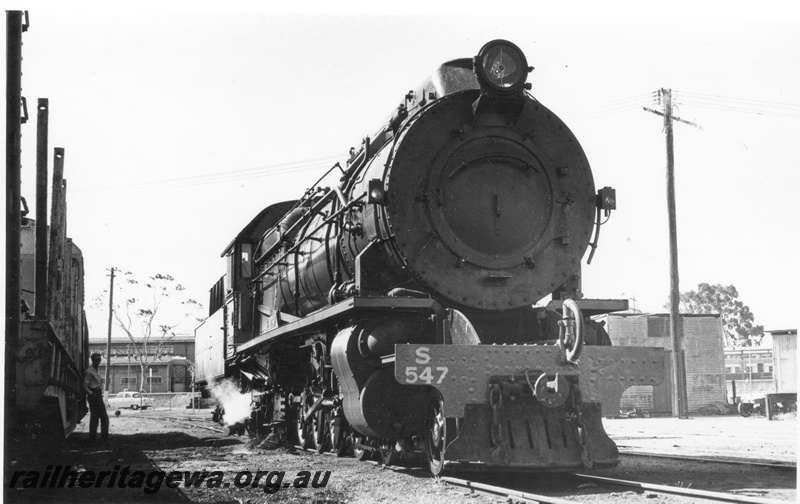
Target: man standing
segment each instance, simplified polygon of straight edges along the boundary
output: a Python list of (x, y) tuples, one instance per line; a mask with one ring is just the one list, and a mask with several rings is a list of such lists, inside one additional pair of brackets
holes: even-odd
[(98, 370), (102, 357), (100, 353), (92, 353), (91, 358), (92, 366), (86, 369), (84, 380), (84, 389), (87, 395), (90, 411), (90, 421), (89, 442), (94, 442), (96, 438), (98, 419), (101, 424), (101, 442), (108, 443), (108, 438), (109, 420), (103, 398), (103, 390), (102, 381)]

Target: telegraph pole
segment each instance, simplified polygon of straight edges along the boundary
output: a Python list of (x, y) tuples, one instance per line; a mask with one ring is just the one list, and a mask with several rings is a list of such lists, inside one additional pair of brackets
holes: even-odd
[(673, 381), (677, 390), (673, 393), (673, 416), (684, 419), (688, 418), (687, 395), (682, 344), (683, 334), (683, 326), (679, 308), (680, 298), (678, 264), (677, 233), (674, 170), (674, 153), (672, 103), (672, 95), (670, 89), (662, 89), (661, 94), (663, 98), (665, 125), (667, 160), (667, 198), (669, 226), (670, 258), (670, 331), (672, 347)]
[(664, 127), (666, 138), (667, 170), (667, 198), (669, 229), (670, 257), (670, 332), (672, 347), (672, 377), (673, 381), (672, 406), (673, 416), (684, 419), (688, 418), (688, 412), (686, 378), (682, 347), (683, 325), (679, 309), (680, 297), (678, 267), (677, 236), (675, 193), (674, 164), (673, 119), (682, 122), (696, 126), (696, 124), (674, 117), (672, 113), (672, 90), (662, 88), (659, 93), (663, 106), (663, 113), (646, 108), (644, 110), (664, 116)]
[(109, 392), (110, 361), (111, 353), (111, 339), (112, 327), (113, 305), (113, 290), (115, 269), (113, 266), (110, 271), (111, 271), (110, 279), (109, 300), (108, 334), (107, 339), (106, 359), (105, 378), (105, 391)]

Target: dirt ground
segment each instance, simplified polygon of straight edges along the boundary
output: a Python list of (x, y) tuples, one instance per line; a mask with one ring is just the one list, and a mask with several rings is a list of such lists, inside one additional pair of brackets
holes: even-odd
[[(502, 499), (447, 485), (418, 469), (391, 470), (375, 464), (281, 448), (272, 451), (252, 447), (247, 437), (228, 437), (214, 431), (171, 422), (159, 417), (176, 415), (196, 417), (196, 423), (212, 427), (209, 410), (137, 411), (124, 410), (119, 417), (111, 416), (110, 446), (88, 445), (87, 421), (62, 445), (36, 449), (6, 440), (6, 449), (13, 457), (5, 472), (5, 502), (130, 502), (144, 500), (158, 502), (228, 502), (232, 503), (299, 502), (327, 503), (408, 502), (454, 503), (459, 502), (508, 502)], [(660, 418), (603, 420), (607, 430), (622, 450), (707, 457), (739, 457), (796, 463), (796, 420), (768, 422), (764, 417), (746, 418), (733, 416), (684, 419)], [(623, 455), (618, 468), (584, 472), (597, 475), (772, 498), (792, 502), (796, 500), (797, 470), (758, 469), (707, 462), (681, 462), (638, 455)], [(611, 490), (586, 482), (575, 488), (575, 482), (551, 475), (490, 477), (488, 484), (515, 486), (526, 491), (560, 496), (578, 502), (688, 502), (676, 497), (665, 497), (623, 488)], [(55, 473), (58, 467), (69, 467), (78, 474), (116, 471), (115, 482), (126, 468), (133, 488), (108, 487), (109, 474), (98, 487), (84, 488), (41, 488), (42, 480), (34, 481), (30, 471)], [(195, 486), (181, 484), (169, 489), (166, 478), (160, 480), (157, 471), (208, 474), (205, 483)], [(141, 471), (151, 479), (136, 484), (135, 471)], [(17, 472), (16, 489), (9, 489), (10, 478)]]
[(691, 417), (687, 419), (655, 418), (604, 419), (604, 427), (621, 450), (625, 449), (679, 455), (690, 455), (700, 457), (732, 457), (789, 462), (797, 462), (797, 424), (795, 415), (781, 420), (767, 421), (765, 417), (758, 416), (745, 418), (736, 415), (732, 416)]

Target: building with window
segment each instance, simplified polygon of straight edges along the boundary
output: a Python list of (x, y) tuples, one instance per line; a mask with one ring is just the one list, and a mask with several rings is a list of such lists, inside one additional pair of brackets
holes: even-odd
[[(112, 357), (109, 380), (111, 384), (109, 390), (111, 394), (126, 390), (137, 390), (150, 393), (187, 392), (191, 391), (193, 363), (184, 357), (166, 357), (154, 360), (148, 367), (143, 380), (141, 376), (141, 368), (135, 359), (128, 360), (127, 357)], [(101, 377), (105, 378), (105, 361), (98, 367)]]
[(747, 399), (754, 397), (762, 397), (767, 393), (774, 393), (774, 373), (773, 352), (772, 347), (737, 347), (725, 350), (725, 373), (728, 399), (732, 402), (734, 397), (743, 397)]
[(777, 392), (794, 392), (797, 388), (797, 332), (795, 328), (788, 330), (768, 330), (762, 347), (739, 347), (725, 350), (725, 365), (728, 396), (732, 400), (734, 396), (749, 401)]
[[(149, 366), (142, 380), (141, 368), (134, 352), (133, 346), (128, 339), (111, 339), (111, 359), (109, 392), (113, 394), (125, 390), (143, 390), (148, 393), (185, 392), (191, 391), (195, 341), (193, 335), (176, 335), (164, 343), (161, 354)], [(105, 379), (105, 367), (107, 363), (107, 340), (93, 339), (89, 341), (89, 352), (104, 355), (98, 370), (101, 376)], [(154, 356), (156, 345), (150, 345), (148, 352), (149, 356)]]
[[(163, 346), (163, 354), (170, 356), (182, 356), (193, 360), (195, 353), (195, 338), (193, 334), (179, 334), (167, 340)], [(133, 346), (129, 339), (112, 338), (111, 343), (111, 355), (119, 357), (134, 353)], [(89, 353), (100, 353), (105, 359), (107, 344), (107, 339), (93, 339), (89, 340)], [(152, 355), (155, 351), (156, 345), (150, 344), (147, 352)], [(155, 341), (155, 337), (151, 340)]]

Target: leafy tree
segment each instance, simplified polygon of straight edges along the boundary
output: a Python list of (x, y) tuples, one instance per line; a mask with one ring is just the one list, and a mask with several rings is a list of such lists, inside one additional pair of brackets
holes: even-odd
[(725, 333), (725, 343), (726, 347), (743, 346), (754, 346), (760, 343), (764, 335), (763, 326), (754, 324), (754, 316), (747, 305), (738, 299), (738, 292), (734, 285), (724, 286), (720, 284), (712, 285), (705, 283), (699, 283), (697, 289), (680, 294), (680, 312), (685, 313), (693, 313), (698, 314), (717, 313), (721, 316)]
[[(158, 273), (140, 282), (128, 271), (117, 271), (122, 293), (115, 291), (112, 312), (113, 323), (125, 332), (130, 341), (132, 354), (140, 368), (139, 388), (144, 388), (146, 373), (151, 364), (165, 355), (167, 345), (175, 336), (179, 326), (184, 325), (188, 328), (190, 322), (198, 323), (203, 321), (203, 308), (201, 304), (187, 295), (185, 288), (170, 275)], [(101, 309), (108, 307), (108, 289), (94, 300), (94, 308)]]

